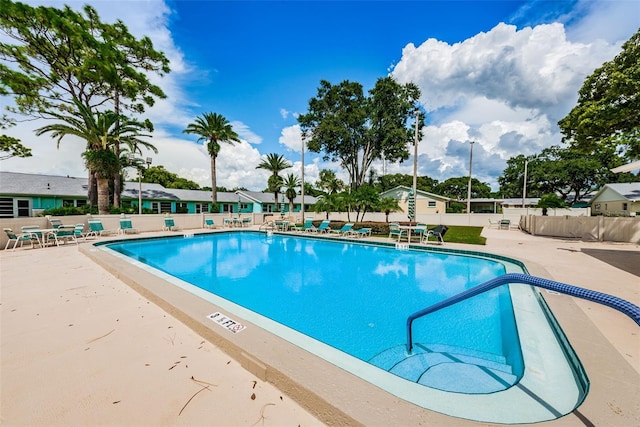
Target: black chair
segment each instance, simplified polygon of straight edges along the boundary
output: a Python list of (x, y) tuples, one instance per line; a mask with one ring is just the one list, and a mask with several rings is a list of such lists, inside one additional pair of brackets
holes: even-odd
[(429, 243), (429, 237), (433, 235), (436, 239), (436, 242), (440, 244), (444, 244), (444, 236), (449, 228), (445, 225), (439, 225), (427, 230), (423, 237), (423, 243)]

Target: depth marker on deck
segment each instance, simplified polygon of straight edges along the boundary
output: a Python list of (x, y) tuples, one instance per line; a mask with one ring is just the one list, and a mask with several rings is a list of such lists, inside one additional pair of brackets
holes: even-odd
[(247, 328), (246, 326), (241, 324), (219, 312), (214, 312), (206, 317), (233, 333), (237, 333)]

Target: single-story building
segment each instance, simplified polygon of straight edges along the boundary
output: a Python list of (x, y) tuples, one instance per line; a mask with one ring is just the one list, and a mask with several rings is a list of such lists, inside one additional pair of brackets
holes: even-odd
[[(36, 216), (49, 209), (69, 206), (80, 207), (87, 204), (88, 178), (21, 173), (13, 172), (0, 172), (0, 218), (25, 217)], [(124, 183), (124, 189), (121, 195), (121, 208), (137, 208), (141, 198), (143, 210), (159, 213), (199, 213), (210, 212), (212, 204), (210, 191), (174, 189), (166, 188), (159, 184), (133, 182)], [(218, 213), (236, 212), (253, 213), (289, 211), (289, 203), (287, 199), (282, 206), (282, 195), (276, 207), (273, 194), (250, 191), (238, 191), (234, 192), (217, 192)], [(305, 210), (310, 210), (317, 200), (314, 196), (305, 195)], [(301, 210), (302, 196), (297, 196), (294, 200), (294, 213)]]
[[(447, 204), (451, 199), (446, 197), (420, 190), (417, 190), (416, 204), (415, 209), (415, 214), (429, 214), (446, 213)], [(391, 198), (398, 201), (398, 204), (403, 212), (408, 213), (409, 205), (409, 197), (412, 191), (412, 187), (402, 186), (398, 186), (380, 194), (380, 198)]]
[(640, 182), (635, 182), (631, 183), (617, 183), (605, 184), (595, 195), (590, 201), (593, 215), (628, 216), (635, 216), (640, 214)]

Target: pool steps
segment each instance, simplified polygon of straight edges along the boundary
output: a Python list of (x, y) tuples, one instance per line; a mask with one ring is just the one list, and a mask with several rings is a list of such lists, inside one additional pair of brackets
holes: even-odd
[(438, 344), (416, 344), (411, 354), (406, 353), (406, 345), (398, 345), (390, 348), (378, 354), (369, 360), (370, 363), (393, 374), (413, 382), (430, 387), (446, 391), (470, 394), (479, 394), (490, 393), (505, 390), (516, 384), (519, 379), (513, 372), (512, 367), (500, 356), (457, 347)]

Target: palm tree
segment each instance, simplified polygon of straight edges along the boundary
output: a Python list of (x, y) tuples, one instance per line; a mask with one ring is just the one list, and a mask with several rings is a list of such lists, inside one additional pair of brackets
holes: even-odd
[[(293, 174), (291, 172), (283, 182), (284, 187), (286, 187), (285, 195), (289, 201), (289, 212), (292, 213), (294, 209), (294, 200), (298, 193), (297, 188), (301, 186), (301, 179)], [(304, 200), (301, 202), (304, 203)]]
[[(356, 218), (356, 222), (359, 220), (363, 222), (366, 212), (375, 210), (380, 201), (378, 192), (371, 186), (367, 184), (363, 184), (352, 194), (353, 200), (353, 206), (357, 213)], [(360, 212), (363, 215), (360, 217)]]
[(340, 191), (345, 188), (344, 182), (337, 177), (334, 171), (327, 169), (322, 169), (319, 174), (319, 178), (316, 184), (320, 189), (325, 190), (328, 194), (332, 194), (336, 193)]
[(239, 136), (233, 129), (231, 125), (225, 117), (216, 113), (204, 113), (201, 117), (197, 117), (195, 122), (189, 124), (183, 133), (199, 135), (198, 142), (205, 140), (207, 141), (207, 149), (211, 157), (211, 172), (212, 194), (213, 209), (216, 209), (217, 203), (216, 161), (221, 148), (220, 143), (225, 142), (233, 145), (233, 142), (240, 142)]
[(110, 111), (93, 113), (90, 108), (78, 102), (75, 102), (76, 111), (69, 115), (57, 114), (51, 114), (64, 123), (55, 123), (36, 129), (35, 133), (39, 136), (50, 132), (52, 138), (58, 138), (58, 147), (63, 137), (70, 135), (78, 137), (87, 142), (86, 150), (83, 155), (88, 170), (95, 175), (98, 185), (98, 208), (99, 214), (109, 214), (109, 179), (120, 171), (120, 162), (112, 148), (120, 141), (125, 141), (129, 144), (146, 144), (138, 138), (144, 135), (139, 132), (147, 127), (143, 124)]
[(389, 214), (392, 212), (397, 212), (401, 210), (397, 200), (390, 197), (380, 198), (380, 201), (378, 205), (378, 209), (385, 212), (386, 222), (389, 223)]
[(276, 153), (271, 153), (255, 168), (261, 168), (272, 172), (272, 176), (269, 178), (268, 189), (274, 193), (275, 203), (276, 207), (278, 204), (278, 194), (282, 185), (282, 179), (279, 175), (279, 172), (292, 166), (284, 156)]
[[(151, 132), (153, 131), (153, 125), (148, 119), (143, 122), (128, 120), (121, 122), (117, 122), (115, 132), (116, 136), (116, 140), (113, 147), (114, 152), (120, 159), (122, 150), (127, 151), (132, 154), (138, 154), (142, 156), (142, 147), (157, 154), (158, 152), (157, 148), (149, 142), (139, 139), (137, 134), (131, 132), (132, 123), (136, 123), (136, 128), (145, 130)], [(120, 206), (120, 195), (124, 186), (122, 180), (122, 171), (123, 167), (130, 167), (129, 162), (123, 162), (120, 160), (120, 167), (113, 177), (114, 190), (113, 199), (115, 206)], [(141, 160), (137, 160), (137, 167), (139, 172), (145, 169), (140, 166), (145, 163)]]

